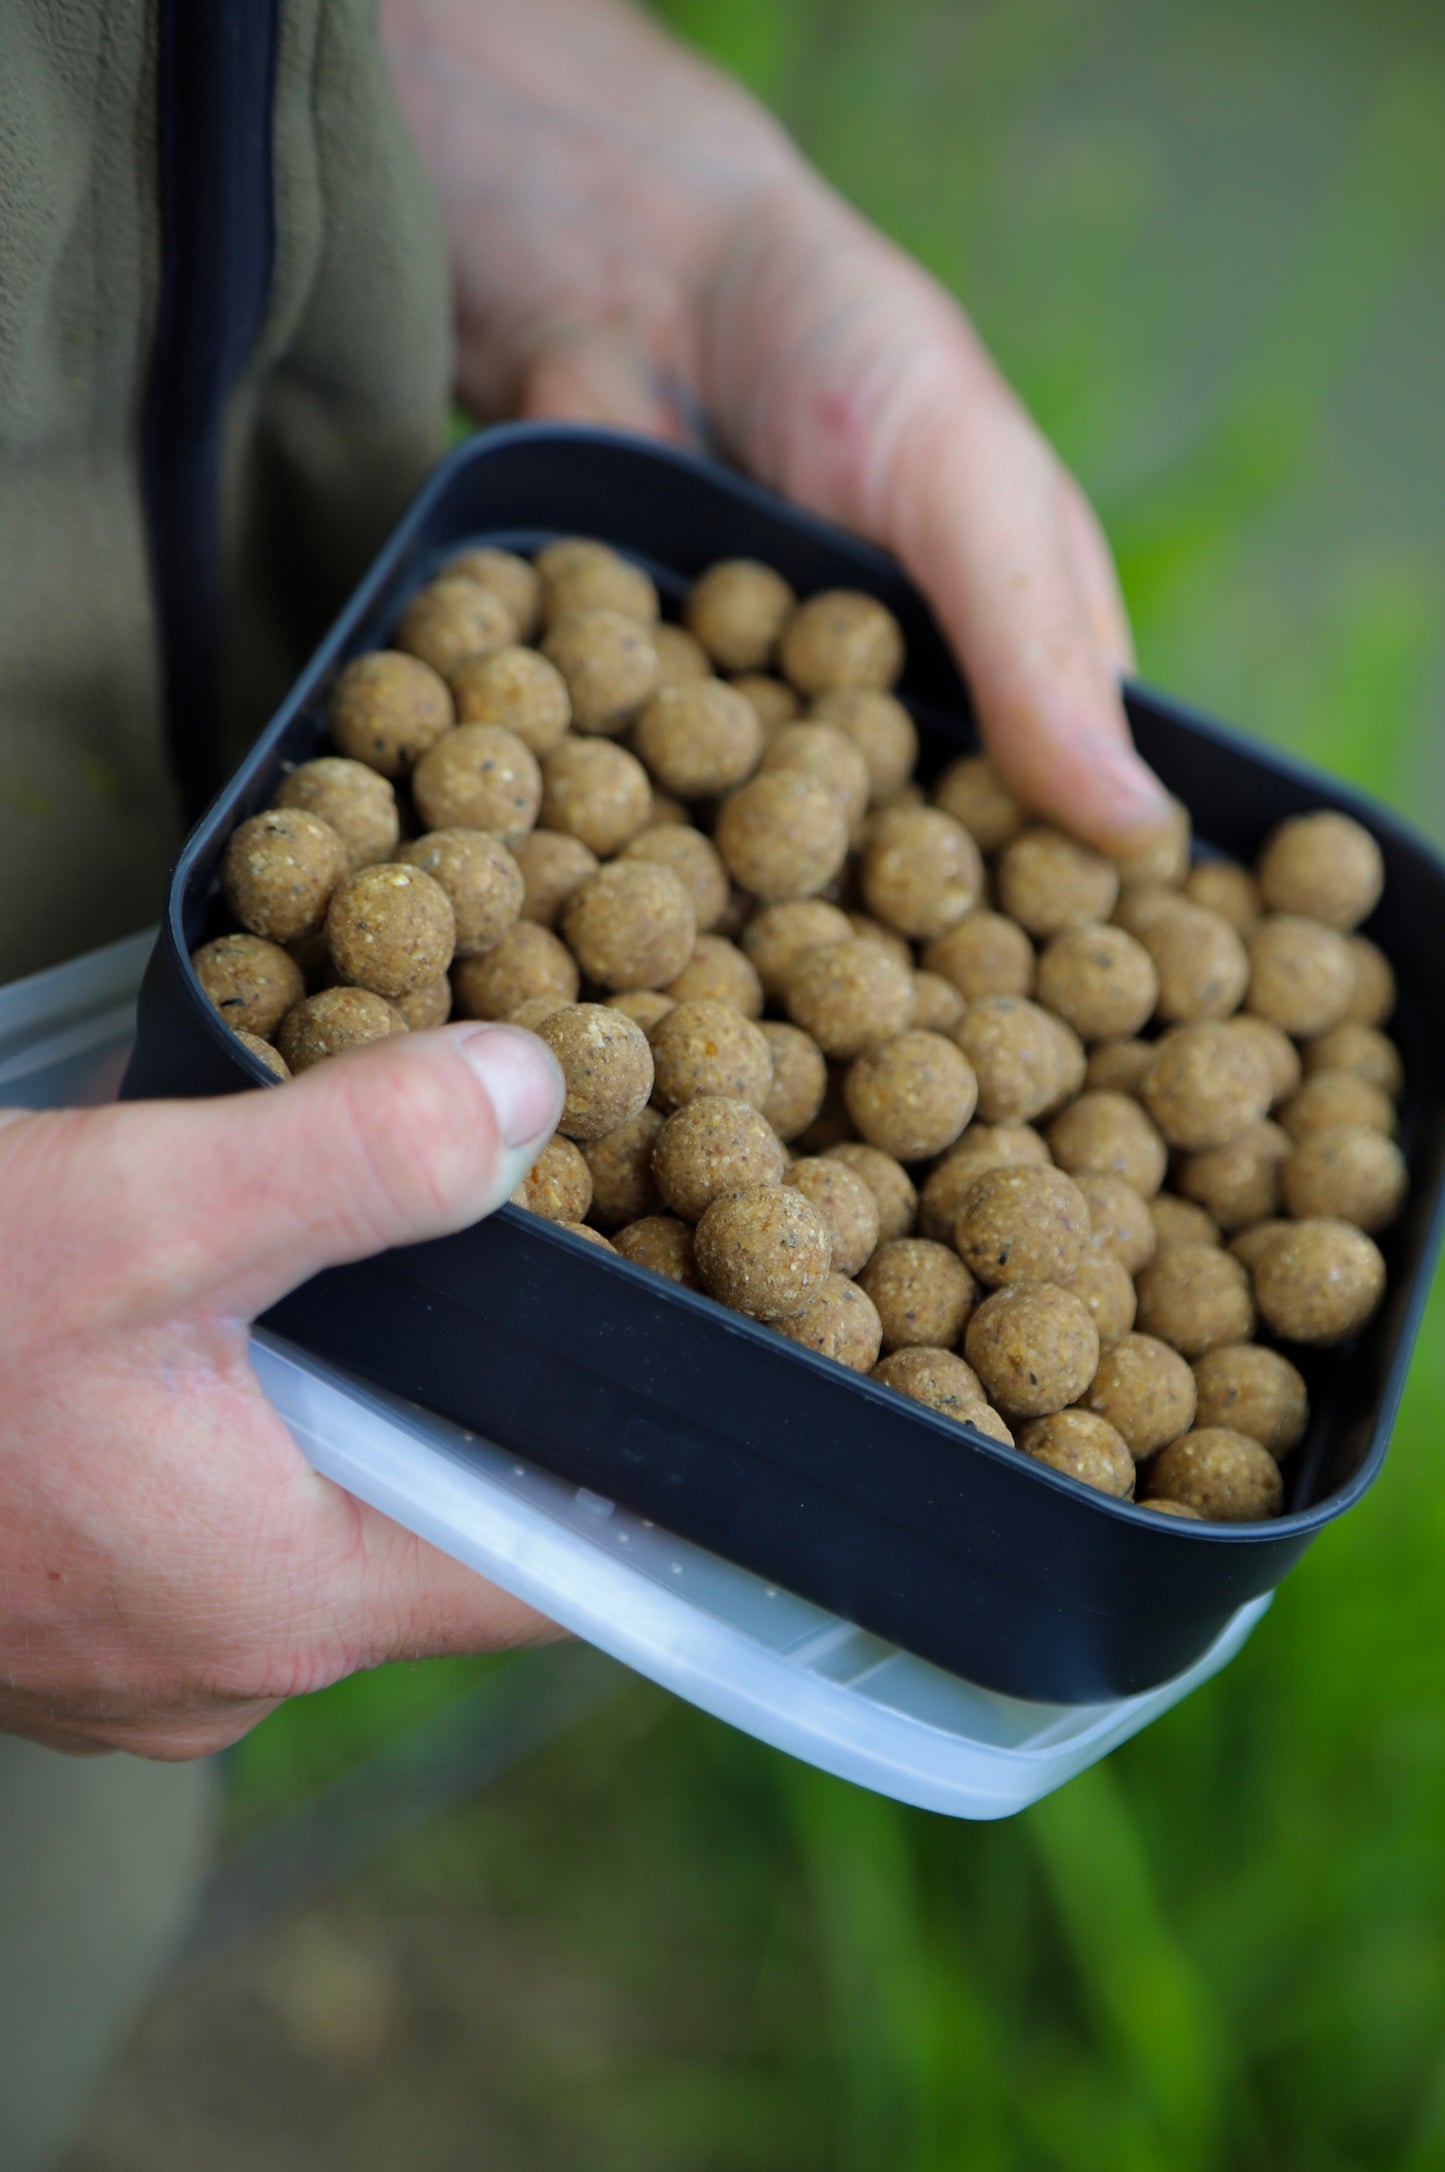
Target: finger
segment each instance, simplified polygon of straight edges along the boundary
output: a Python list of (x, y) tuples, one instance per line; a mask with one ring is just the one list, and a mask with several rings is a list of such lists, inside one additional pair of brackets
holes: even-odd
[(545, 1645), (564, 1639), (567, 1633), (530, 1606), (380, 1513), (346, 1498), (347, 1509), (355, 1519), (356, 1544), (350, 1557), (353, 1579), (347, 1602), (355, 1609), (354, 1629), (348, 1641), (354, 1666), (358, 1649), (368, 1655), (362, 1664)]
[(520, 405), (524, 417), (590, 423), (626, 429), (674, 442), (687, 442), (690, 435), (674, 403), (667, 397), (641, 345), (625, 334), (608, 328), (591, 328), (555, 342), (533, 360), (524, 377)]
[(1092, 505), (1072, 475), (1061, 467), (1058, 473), (1063, 518), (1073, 571), (1096, 641), (1118, 676), (1132, 675), (1138, 666), (1133, 638), (1113, 556)]

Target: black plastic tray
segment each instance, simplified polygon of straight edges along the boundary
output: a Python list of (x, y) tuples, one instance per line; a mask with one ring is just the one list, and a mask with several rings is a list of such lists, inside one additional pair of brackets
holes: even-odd
[[(1308, 1438), (1286, 1465), (1287, 1514), (1270, 1525), (1188, 1526), (1106, 1498), (794, 1346), (767, 1330), (511, 1207), (465, 1233), (320, 1275), (273, 1310), (267, 1322), (305, 1348), (578, 1482), (980, 1684), (1028, 1698), (1082, 1703), (1136, 1693), (1197, 1659), (1240, 1604), (1274, 1586), (1323, 1526), (1359, 1499), (1384, 1459), (1440, 1236), (1445, 1169), (1445, 1081), (1439, 1022), (1445, 1014), (1445, 866), (1392, 816), (1338, 785), (1137, 686), (1128, 704), (1141, 750), (1190, 809), (1205, 845), (1249, 859), (1280, 817), (1315, 805), (1343, 808), (1367, 823), (1386, 855), (1388, 891), (1369, 929), (1394, 961), (1401, 994), (1395, 1025), (1410, 1079), (1403, 1134), (1413, 1176), (1409, 1209), (1384, 1242), (1391, 1287), (1380, 1315), (1354, 1344), (1307, 1363), (1314, 1416)], [(124, 1090), (131, 1096), (210, 1095), (265, 1081), (199, 993), (187, 955), (217, 924), (217, 862), (233, 825), (269, 802), (282, 762), (306, 759), (323, 744), (325, 693), (343, 661), (385, 641), (406, 596), (451, 549), (483, 539), (527, 550), (559, 532), (602, 536), (643, 561), (672, 599), (713, 558), (747, 553), (776, 565), (802, 593), (840, 584), (870, 589), (897, 612), (909, 640), (905, 694), (934, 760), (974, 740), (965, 690), (924, 604), (889, 559), (713, 463), (606, 432), (519, 425), (471, 440), (435, 471), (269, 728), (183, 849), (140, 1000), (138, 1042)]]

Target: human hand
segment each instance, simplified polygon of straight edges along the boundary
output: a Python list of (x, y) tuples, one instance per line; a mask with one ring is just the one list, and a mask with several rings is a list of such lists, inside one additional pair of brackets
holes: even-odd
[(757, 104), (618, 0), (387, 0), (385, 19), (399, 91), (448, 214), (457, 284), (460, 394), (481, 417), (515, 413), (611, 423), (685, 441), (702, 431), (760, 478), (892, 550), (930, 600), (965, 669), (987, 744), (1006, 780), (1033, 805), (1110, 850), (1134, 849), (1172, 819), (1164, 790), (1133, 751), (1117, 682), (1133, 651), (1109, 551), (1086, 499), (995, 369), (970, 325), (947, 293), (830, 191)]
[(246, 1354), (250, 1320), (318, 1269), (463, 1228), (503, 1203), (561, 1113), (561, 1080), (542, 1043), (512, 1027), (471, 1025), (376, 1043), (274, 1089), (215, 1100), (39, 1114), (0, 1112), (0, 1727), (71, 1751), (122, 1749), (165, 1760), (204, 1755), (237, 1738), (282, 1699), (386, 1660), (537, 1642), (551, 1632), (542, 1618), (312, 1472), (258, 1387)]

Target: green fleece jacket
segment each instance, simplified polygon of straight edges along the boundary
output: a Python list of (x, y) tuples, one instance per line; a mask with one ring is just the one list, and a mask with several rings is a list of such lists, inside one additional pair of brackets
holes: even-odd
[[(142, 486), (143, 412), (161, 282), (157, 157), (157, 0), (7, 0), (0, 51), (0, 983), (142, 926), (158, 915), (180, 824), (163, 748), (161, 672)], [(441, 447), (450, 378), (449, 293), (441, 224), (393, 99), (369, 0), (283, 0), (273, 116), (276, 253), (264, 332), (226, 413), (222, 533), (226, 566), (225, 723), (237, 752), (254, 733)]]

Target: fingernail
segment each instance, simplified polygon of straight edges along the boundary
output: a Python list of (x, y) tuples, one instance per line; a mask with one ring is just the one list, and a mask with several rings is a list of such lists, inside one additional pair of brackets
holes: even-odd
[(1147, 766), (1131, 749), (1111, 743), (1100, 748), (1095, 759), (1097, 769), (1106, 777), (1119, 802), (1140, 820), (1172, 821), (1174, 817), (1173, 803), (1164, 787)]
[(502, 1024), (483, 1025), (458, 1041), (459, 1050), (482, 1083), (492, 1104), (502, 1142), (510, 1149), (531, 1147), (552, 1131), (562, 1107), (563, 1085), (560, 1070), (546, 1045), (526, 1030)]

